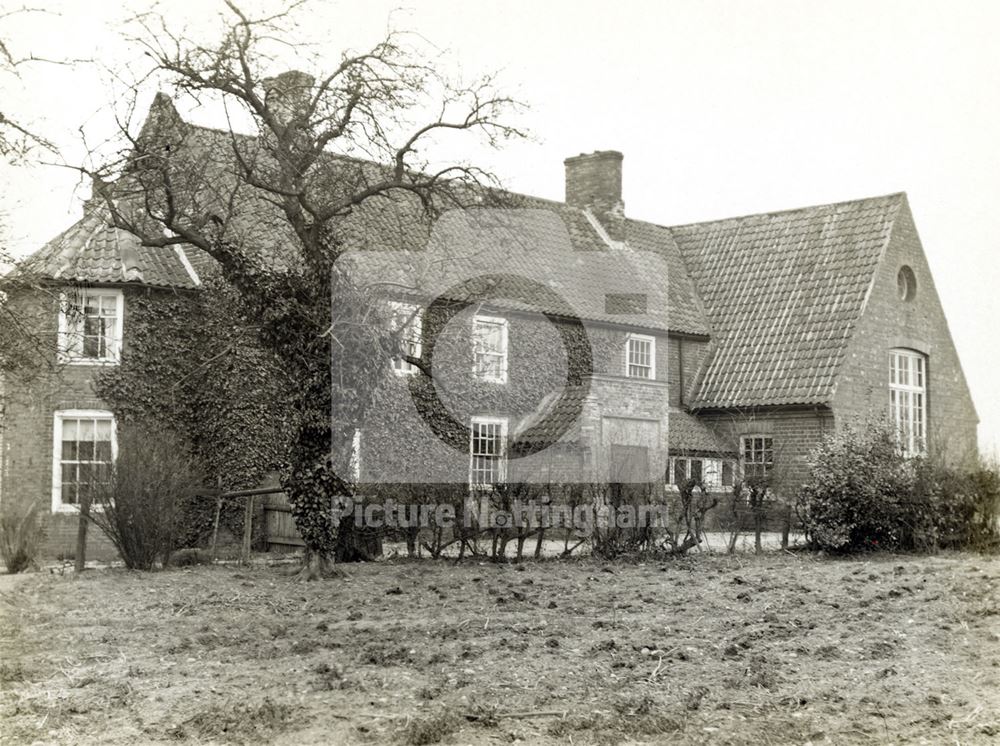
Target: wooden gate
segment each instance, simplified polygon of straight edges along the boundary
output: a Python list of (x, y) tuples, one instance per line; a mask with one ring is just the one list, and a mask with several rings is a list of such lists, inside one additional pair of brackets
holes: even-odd
[(296, 529), (289, 504), (285, 493), (279, 492), (268, 496), (263, 506), (265, 533), (268, 551), (293, 551), (304, 546), (304, 542)]

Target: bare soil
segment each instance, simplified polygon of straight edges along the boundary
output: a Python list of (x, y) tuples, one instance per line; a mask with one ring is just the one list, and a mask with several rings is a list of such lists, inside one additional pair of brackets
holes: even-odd
[(110, 744), (179, 743), (375, 744), (644, 743), (775, 744), (796, 743), (1000, 743), (1000, 559), (968, 555), (924, 557), (876, 556), (846, 560), (778, 552), (759, 557), (700, 555), (664, 563), (618, 564), (587, 559), (503, 565), (403, 560), (349, 566), (347, 581), (296, 582), (287, 577), (288, 567), (197, 567), (142, 574), (119, 570), (91, 570), (79, 576), (38, 573), (0, 581), (0, 732), (4, 743)]

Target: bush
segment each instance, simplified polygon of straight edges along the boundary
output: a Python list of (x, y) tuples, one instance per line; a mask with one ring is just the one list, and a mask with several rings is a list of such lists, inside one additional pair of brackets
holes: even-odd
[(996, 469), (982, 463), (969, 470), (958, 470), (929, 459), (916, 465), (913, 498), (913, 546), (918, 549), (933, 549), (941, 547), (983, 550), (995, 548), (1000, 542), (1000, 478)]
[(912, 536), (912, 531), (905, 530), (910, 517), (906, 515), (914, 484), (913, 470), (897, 450), (892, 430), (883, 422), (860, 428), (850, 424), (826, 437), (810, 458), (810, 480), (803, 489), (800, 498), (805, 527), (810, 543), (819, 548), (835, 551), (902, 548)]
[(112, 472), (107, 481), (93, 485), (93, 508), (88, 516), (107, 536), (114, 545), (126, 566), (131, 569), (150, 570), (158, 559), (165, 565), (171, 552), (177, 545), (181, 505), (199, 490), (198, 469), (181, 441), (170, 433), (131, 427), (122, 432), (119, 439), (121, 444)]
[(891, 428), (882, 422), (862, 428), (847, 426), (826, 438), (810, 459), (810, 480), (800, 494), (800, 510), (809, 541), (815, 547), (833, 551), (855, 551), (867, 549), (895, 549), (928, 551), (940, 548), (983, 549), (994, 547), (1000, 542), (1000, 477), (995, 469), (982, 465), (966, 471), (945, 465), (933, 458), (905, 458), (898, 452)]
[(8, 573), (13, 574), (21, 572), (34, 564), (44, 535), (43, 527), (38, 516), (37, 505), (16, 504), (0, 515), (0, 552)]

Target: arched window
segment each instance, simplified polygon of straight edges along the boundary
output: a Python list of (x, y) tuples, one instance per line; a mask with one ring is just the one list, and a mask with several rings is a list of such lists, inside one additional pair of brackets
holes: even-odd
[(926, 357), (911, 350), (895, 349), (890, 351), (890, 418), (895, 427), (897, 440), (903, 454), (909, 456), (920, 455), (926, 452)]

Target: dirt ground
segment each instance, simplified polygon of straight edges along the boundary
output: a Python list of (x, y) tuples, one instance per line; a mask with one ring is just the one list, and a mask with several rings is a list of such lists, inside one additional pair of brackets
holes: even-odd
[(588, 559), (504, 565), (398, 560), (348, 567), (348, 580), (301, 583), (286, 577), (289, 567), (198, 567), (143, 574), (117, 570), (86, 571), (80, 578), (41, 572), (0, 581), (0, 731), (4, 743), (234, 743), (324, 744), (693, 743), (740, 744), (900, 743), (1000, 743), (1000, 559), (968, 555), (926, 557), (877, 556), (847, 560), (777, 552), (759, 557), (702, 555), (664, 563), (610, 564)]

